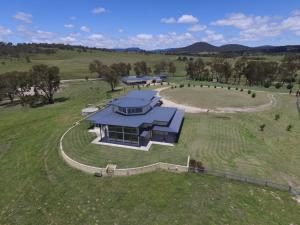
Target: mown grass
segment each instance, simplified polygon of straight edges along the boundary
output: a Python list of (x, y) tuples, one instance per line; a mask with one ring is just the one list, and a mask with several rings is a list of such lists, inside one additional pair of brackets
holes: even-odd
[[(293, 96), (276, 94), (277, 103), (274, 108), (262, 112), (248, 113), (222, 114), (185, 114), (185, 118), (179, 142), (175, 147), (170, 147), (155, 145), (152, 146), (149, 152), (141, 152), (136, 150), (132, 150), (91, 144), (90, 142), (95, 138), (94, 134), (88, 133), (85, 125), (81, 125), (70, 132), (65, 138), (64, 143), (64, 147), (67, 154), (76, 159), (87, 164), (95, 165), (105, 167), (107, 163), (115, 163), (119, 168), (128, 167), (141, 166), (160, 161), (172, 163), (185, 164), (188, 155), (203, 162), (206, 167), (232, 171), (249, 176), (265, 179), (270, 179), (276, 182), (293, 185), (300, 188), (300, 169), (298, 165), (300, 161), (300, 152), (297, 150), (300, 143), (299, 135), (300, 129), (300, 121), (296, 107), (296, 98)], [(265, 130), (261, 132), (259, 126), (262, 124), (267, 124)], [(293, 125), (292, 131), (287, 131), (286, 129), (289, 124)], [(280, 114), (280, 119), (276, 121), (275, 114)], [(202, 99), (197, 97), (193, 99)]]
[[(107, 97), (105, 93), (110, 88), (101, 82), (83, 82), (71, 84), (56, 97), (64, 97), (69, 100), (52, 105), (36, 108), (24, 108), (17, 106), (0, 106), (0, 172), (1, 176), (0, 189), (0, 224), (102, 224), (200, 224), (296, 224), (300, 221), (299, 206), (288, 193), (209, 176), (200, 176), (195, 174), (181, 175), (161, 172), (121, 178), (96, 178), (73, 169), (66, 165), (58, 154), (58, 145), (60, 137), (64, 131), (80, 118), (80, 110), (88, 103), (100, 101)], [(191, 118), (189, 124), (193, 123), (193, 119), (197, 120), (200, 118)]]
[(266, 93), (256, 93), (256, 97), (252, 98), (250, 94), (247, 94), (247, 91), (243, 91), (232, 89), (228, 90), (227, 88), (219, 88), (209, 87), (211, 88), (203, 87), (204, 88), (199, 87), (191, 87), (175, 88), (171, 89), (171, 88), (165, 90), (160, 93), (164, 98), (169, 99), (177, 103), (199, 107), (207, 108), (228, 107), (248, 107), (262, 105), (267, 103), (271, 100), (268, 98)]

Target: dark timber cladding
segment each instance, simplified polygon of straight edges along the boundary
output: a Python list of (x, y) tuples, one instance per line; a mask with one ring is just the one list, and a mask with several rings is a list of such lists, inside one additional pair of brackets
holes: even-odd
[(180, 131), (181, 126), (183, 121), (184, 113), (183, 111), (173, 107), (161, 107), (160, 97), (156, 96), (156, 91), (150, 90), (142, 90), (137, 91), (131, 91), (126, 95), (111, 101), (107, 107), (88, 118), (87, 120), (91, 121), (95, 126), (100, 128), (101, 137), (101, 141), (121, 144), (138, 146), (145, 145), (151, 140), (156, 141), (173, 143), (177, 141)]

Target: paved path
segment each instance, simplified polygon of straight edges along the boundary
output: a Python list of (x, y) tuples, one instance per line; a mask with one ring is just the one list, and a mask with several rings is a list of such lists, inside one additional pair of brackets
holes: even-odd
[(162, 88), (155, 89), (158, 91), (158, 96), (162, 97), (163, 105), (169, 107), (176, 107), (184, 110), (185, 112), (190, 113), (218, 113), (226, 113), (247, 112), (254, 112), (263, 111), (273, 107), (277, 104), (277, 101), (273, 94), (268, 93), (267, 96), (269, 98), (269, 102), (265, 104), (257, 106), (249, 107), (216, 107), (215, 109), (211, 108), (204, 108), (181, 104), (174, 102), (169, 99), (165, 98), (160, 95), (160, 92), (169, 88), (171, 87), (164, 87)]

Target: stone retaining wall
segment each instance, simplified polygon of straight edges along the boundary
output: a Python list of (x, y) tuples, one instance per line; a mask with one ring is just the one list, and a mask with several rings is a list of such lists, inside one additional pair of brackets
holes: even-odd
[[(144, 173), (153, 172), (159, 170), (163, 170), (172, 172), (181, 173), (188, 172), (188, 164), (185, 166), (167, 163), (159, 162), (153, 164), (139, 167), (132, 168), (118, 169), (114, 169), (111, 175), (114, 176), (127, 176), (139, 174)], [(96, 174), (104, 176), (108, 176), (107, 172), (107, 168), (96, 167), (84, 164), (76, 161), (71, 158), (64, 152), (63, 147), (63, 139), (66, 134), (72, 129), (78, 125), (80, 121), (78, 121), (63, 134), (60, 140), (60, 154), (65, 162), (70, 166), (74, 168), (89, 174)]]

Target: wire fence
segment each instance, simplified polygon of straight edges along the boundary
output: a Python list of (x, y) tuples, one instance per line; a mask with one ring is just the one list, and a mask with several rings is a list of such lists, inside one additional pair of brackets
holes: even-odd
[(189, 172), (195, 172), (199, 174), (207, 174), (215, 176), (222, 177), (233, 180), (242, 182), (247, 183), (263, 186), (270, 187), (280, 190), (287, 191), (291, 194), (298, 196), (300, 196), (300, 190), (290, 185), (285, 184), (281, 184), (268, 180), (250, 177), (235, 173), (227, 171), (223, 171), (218, 169), (214, 169), (189, 167)]

